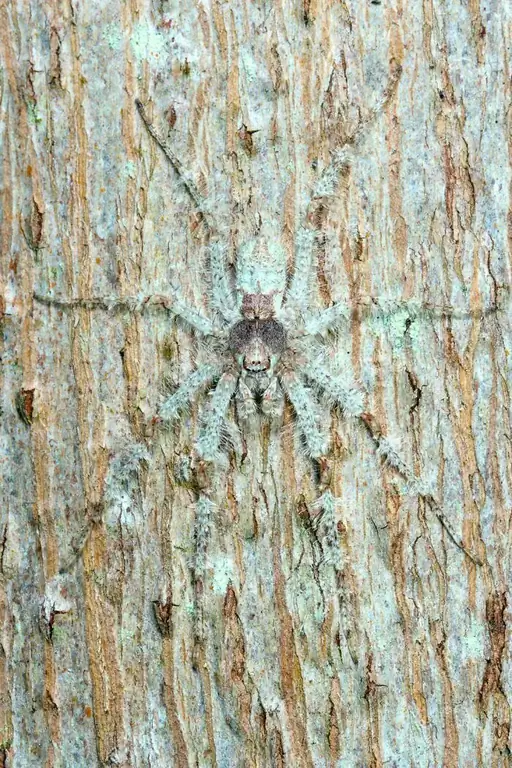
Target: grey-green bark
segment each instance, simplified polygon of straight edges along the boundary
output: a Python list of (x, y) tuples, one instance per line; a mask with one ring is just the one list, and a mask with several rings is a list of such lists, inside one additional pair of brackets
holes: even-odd
[[(12, 0), (0, 6), (2, 186), (1, 254), (2, 502), (0, 513), (0, 766), (121, 766), (507, 766), (511, 756), (510, 548), (511, 472), (510, 355), (510, 7), (498, 2), (349, 3), (319, 2), (72, 2)], [(311, 463), (302, 453), (289, 406), (282, 424), (243, 433), (242, 451), (217, 469), (202, 596), (202, 636), (196, 634), (198, 592), (193, 583), (195, 492), (180, 468), (194, 450), (199, 408), (166, 435), (150, 427), (166, 380), (176, 386), (194, 366), (194, 336), (163, 311), (119, 312), (50, 306), (34, 301), (33, 292), (62, 298), (166, 294), (175, 282), (195, 308), (207, 306), (206, 228), (171, 168), (143, 129), (134, 99), (147, 103), (197, 185), (211, 195), (235, 268), (238, 249), (260, 230), (270, 247), (282, 246), (293, 269), (293, 234), (304, 220), (324, 233), (317, 247), (318, 308), (344, 299), (354, 315), (332, 340), (337, 360), (361, 382), (376, 420), (403, 440), (403, 454), (436, 493), (453, 534), (378, 456), (360, 420), (347, 421), (335, 410), (331, 432), (332, 487), (337, 503), (338, 568), (325, 559), (321, 531), (310, 524), (318, 489)], [(403, 67), (396, 93), (369, 128), (350, 166), (340, 174), (334, 196), (307, 204), (310, 192), (333, 151), (381, 98), (395, 67)], [(113, 470), (135, 451), (141, 462), (120, 481)]]

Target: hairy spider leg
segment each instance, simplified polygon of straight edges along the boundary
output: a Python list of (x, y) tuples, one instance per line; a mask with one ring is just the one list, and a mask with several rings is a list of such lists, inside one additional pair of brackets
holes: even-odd
[[(314, 242), (318, 234), (312, 229), (304, 226), (299, 229), (296, 239), (294, 271), (290, 285), (285, 295), (284, 305), (279, 318), (294, 336), (321, 334), (334, 327), (351, 315), (351, 310), (340, 302), (312, 316), (307, 317), (307, 309), (309, 304)], [(348, 150), (353, 150), (360, 146), (365, 138), (367, 129), (389, 102), (395, 93), (401, 74), (401, 66), (393, 66), (387, 86), (381, 99), (365, 117), (361, 117), (356, 126), (343, 145), (335, 149), (332, 154), (332, 160), (323, 172), (314, 189), (306, 209), (306, 219), (312, 203), (316, 197), (334, 195), (338, 174), (349, 163)], [(306, 318), (305, 329), (296, 321), (300, 318)]]
[(456, 535), (447, 520), (438, 501), (426, 488), (422, 480), (402, 457), (400, 453), (400, 440), (387, 436), (373, 415), (363, 409), (364, 399), (364, 393), (355, 386), (348, 386), (342, 377), (333, 375), (322, 366), (317, 363), (309, 363), (300, 367), (309, 380), (313, 381), (330, 399), (333, 405), (338, 404), (342, 409), (345, 415), (359, 418), (365, 427), (375, 446), (377, 455), (403, 478), (411, 491), (424, 500), (447, 532), (449, 537), (456, 546), (463, 551), (472, 562), (478, 565), (482, 564), (480, 558), (469, 551)]
[(204, 643), (204, 615), (203, 604), (204, 582), (206, 570), (208, 542), (210, 541), (214, 503), (204, 494), (200, 494), (195, 505), (194, 540), (194, 555), (192, 565), (194, 584), (195, 615), (194, 620), (194, 630), (196, 642)]
[(482, 318), (501, 310), (505, 307), (495, 305), (467, 310), (457, 309), (452, 306), (416, 300), (380, 299), (376, 297), (363, 297), (356, 302), (356, 306), (352, 307), (342, 302), (337, 302), (329, 307), (307, 316), (303, 325), (298, 324), (297, 330), (289, 330), (291, 338), (298, 338), (308, 335), (322, 335), (331, 330), (337, 330), (341, 324), (353, 318), (371, 314), (376, 317), (385, 318), (401, 313), (406, 312), (411, 321), (422, 316), (434, 319), (447, 317), (462, 318)]
[(376, 447), (377, 454), (391, 466), (409, 483), (419, 484), (420, 480), (399, 453), (399, 442), (386, 436), (373, 417), (364, 410), (364, 393), (355, 386), (348, 386), (345, 378), (331, 373), (320, 363), (316, 362), (302, 364), (301, 369), (309, 380), (316, 384), (328, 397), (332, 405), (338, 404), (346, 416), (359, 418), (364, 424)]
[(343, 302), (336, 302), (335, 304), (318, 312), (309, 315), (306, 319), (304, 325), (304, 335), (321, 335), (329, 330), (333, 330), (339, 327), (342, 322), (350, 319), (352, 312), (348, 306)]
[(215, 310), (220, 313), (227, 323), (233, 324), (242, 318), (237, 306), (236, 297), (233, 288), (231, 284), (227, 266), (227, 248), (218, 242), (214, 242), (209, 246), (210, 265), (212, 280), (212, 288), (211, 303)]
[[(211, 302), (213, 307), (230, 324), (241, 318), (236, 305), (236, 298), (230, 283), (227, 271), (226, 248), (219, 242), (213, 242), (210, 246), (209, 250), (212, 280), (212, 289)], [(140, 100), (136, 100), (137, 109), (149, 133), (160, 148), (183, 183), (190, 197), (203, 217), (211, 236), (218, 236), (218, 229), (211, 213), (206, 199), (202, 196), (194, 182), (171, 147), (149, 119), (145, 108)]]
[(336, 404), (339, 405), (347, 416), (360, 416), (364, 411), (364, 407), (365, 397), (363, 392), (356, 386), (348, 382), (345, 377), (337, 376), (333, 375), (326, 367), (324, 362), (319, 360), (303, 362), (300, 366), (300, 370), (327, 395), (332, 405)]
[(207, 202), (197, 188), (193, 180), (184, 168), (178, 157), (172, 148), (166, 140), (155, 127), (149, 118), (145, 107), (139, 99), (135, 100), (136, 105), (142, 120), (149, 134), (160, 148), (182, 182), (187, 192), (201, 214), (210, 232), (214, 233), (216, 229), (214, 218), (209, 210)]
[(316, 459), (323, 457), (328, 452), (329, 442), (328, 436), (323, 430), (317, 401), (313, 393), (304, 383), (300, 376), (294, 372), (287, 370), (279, 375), (280, 382), (294, 408), (299, 428), (304, 438), (308, 453), (311, 458)]
[(173, 422), (178, 416), (190, 403), (194, 399), (198, 392), (209, 384), (220, 374), (221, 370), (218, 366), (208, 364), (201, 366), (196, 370), (192, 372), (174, 393), (163, 402), (158, 412), (159, 418), (165, 422)]
[(132, 312), (141, 312), (152, 305), (161, 308), (175, 316), (180, 318), (188, 325), (202, 335), (213, 335), (216, 330), (212, 321), (197, 310), (189, 306), (177, 289), (173, 296), (155, 295), (143, 295), (123, 297), (100, 297), (68, 299), (62, 299), (34, 294), (34, 298), (41, 303), (63, 309), (71, 308), (96, 309), (117, 312), (121, 311)]
[(171, 313), (185, 321), (185, 323), (202, 335), (214, 335), (216, 330), (212, 321), (197, 310), (188, 305), (184, 298), (182, 298), (178, 289), (175, 289), (173, 303), (168, 307)]
[(320, 542), (324, 556), (324, 562), (339, 570), (341, 563), (340, 543), (338, 529), (338, 521), (337, 506), (339, 502), (330, 490), (326, 490), (316, 501), (312, 507), (312, 526)]
[(226, 412), (237, 388), (238, 378), (230, 371), (225, 371), (210, 395), (210, 400), (207, 411), (203, 414), (196, 446), (196, 450), (202, 464), (202, 486), (195, 504), (194, 542), (195, 546), (193, 565), (195, 611), (194, 629), (196, 642), (202, 644), (204, 640), (204, 582), (206, 569), (208, 544), (211, 535), (212, 517), (215, 506), (210, 497), (212, 493), (211, 481), (209, 476), (208, 465), (213, 464), (218, 457), (221, 440), (223, 436)]
[(231, 371), (226, 371), (221, 377), (217, 385), (210, 395), (210, 401), (203, 416), (196, 445), (196, 449), (200, 458), (208, 462), (214, 462), (218, 458), (220, 446), (223, 434), (225, 416), (231, 400), (235, 393), (239, 378)]
[(338, 302), (332, 306), (314, 313), (308, 311), (311, 301), (311, 285), (315, 265), (314, 254), (314, 245), (318, 232), (312, 229), (302, 227), (297, 235), (295, 247), (295, 264), (293, 276), (284, 298), (284, 305), (279, 317), (287, 329), (290, 338), (298, 338), (308, 335), (320, 335), (339, 326), (340, 322), (350, 318), (351, 310), (342, 302)]
[(305, 315), (311, 298), (311, 284), (313, 265), (313, 255), (314, 245), (317, 234), (315, 230), (304, 227), (300, 227), (295, 240), (294, 259), (294, 271), (288, 287), (284, 295), (283, 306), (278, 316), (289, 332), (297, 326), (299, 319)]

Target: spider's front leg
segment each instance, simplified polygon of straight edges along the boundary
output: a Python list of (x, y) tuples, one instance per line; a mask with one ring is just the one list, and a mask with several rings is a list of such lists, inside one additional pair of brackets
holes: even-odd
[(351, 157), (363, 144), (369, 129), (376, 119), (386, 108), (393, 98), (397, 90), (402, 72), (402, 66), (393, 61), (386, 87), (379, 101), (365, 115), (361, 115), (352, 129), (347, 133), (343, 142), (333, 150), (331, 162), (323, 172), (313, 192), (313, 198), (331, 196), (335, 193), (337, 179), (342, 169), (347, 168), (351, 163)]

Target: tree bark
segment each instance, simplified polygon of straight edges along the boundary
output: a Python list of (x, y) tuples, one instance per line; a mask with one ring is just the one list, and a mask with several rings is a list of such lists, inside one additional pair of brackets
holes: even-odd
[[(431, 0), (412, 4), (321, 0), (145, 2), (8, 0), (0, 6), (2, 175), (1, 266), (2, 503), (0, 516), (0, 767), (141, 766), (425, 767), (511, 765), (510, 519), (512, 506), (510, 276), (510, 19), (506, 4)], [(292, 273), (294, 234), (304, 222), (318, 230), (315, 307), (346, 301), (352, 317), (330, 340), (334, 357), (367, 391), (370, 417), (402, 441), (402, 452), (438, 499), (440, 512), (402, 484), (394, 468), (379, 457), (363, 421), (332, 411), (330, 484), (337, 501), (335, 538), (340, 561), (330, 562), (313, 514), (319, 491), (315, 468), (302, 450), (290, 404), (281, 423), (242, 429), (241, 448), (217, 466), (203, 580), (193, 580), (196, 482), (188, 475), (204, 394), (167, 434), (151, 424), (167, 382), (175, 388), (195, 366), (196, 336), (159, 307), (130, 311), (43, 303), (34, 294), (62, 299), (164, 295), (176, 284), (192, 306), (206, 313), (209, 285), (206, 227), (182, 183), (144, 128), (134, 101), (145, 104), (220, 222), (234, 271), (240, 250), (260, 232), (271, 248), (281, 245)], [(336, 180), (334, 195), (309, 197), (335, 150), (376, 110)], [(390, 77), (402, 68), (396, 92), (383, 104)]]

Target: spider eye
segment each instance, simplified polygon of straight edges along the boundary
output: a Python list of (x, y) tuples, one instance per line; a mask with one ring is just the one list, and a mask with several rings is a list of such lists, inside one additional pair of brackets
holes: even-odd
[(285, 346), (285, 332), (283, 326), (278, 322), (274, 320), (270, 320), (265, 322), (260, 322), (258, 332), (264, 344), (270, 348), (272, 352), (279, 353), (283, 351)]
[(230, 330), (229, 339), (229, 347), (233, 353), (241, 353), (250, 340), (255, 335), (256, 329), (256, 324), (254, 321), (242, 320), (234, 325)]

